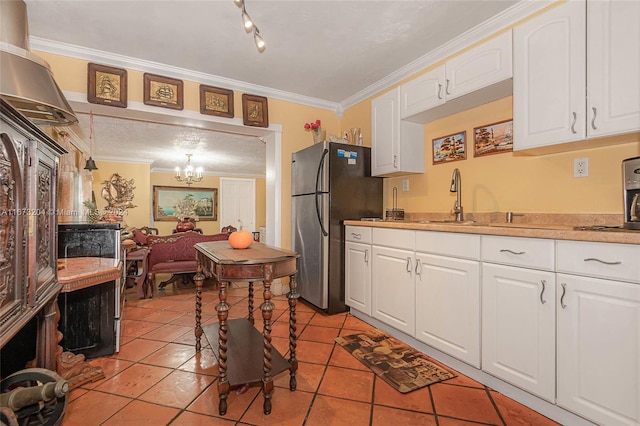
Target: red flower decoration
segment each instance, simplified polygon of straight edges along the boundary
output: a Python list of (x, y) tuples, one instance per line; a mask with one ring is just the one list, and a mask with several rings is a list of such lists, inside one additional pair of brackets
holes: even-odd
[(315, 130), (319, 129), (321, 125), (321, 121), (319, 120), (314, 121), (316, 122), (306, 123), (304, 125), (304, 129), (309, 131), (310, 130)]

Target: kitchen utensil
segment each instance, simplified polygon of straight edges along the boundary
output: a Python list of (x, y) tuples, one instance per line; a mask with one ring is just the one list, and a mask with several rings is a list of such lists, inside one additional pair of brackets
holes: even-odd
[(397, 187), (393, 187), (392, 209), (386, 209), (386, 220), (404, 220), (404, 210), (397, 208)]

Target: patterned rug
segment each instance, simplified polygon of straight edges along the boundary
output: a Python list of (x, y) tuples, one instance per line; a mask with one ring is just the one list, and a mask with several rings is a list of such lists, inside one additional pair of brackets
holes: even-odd
[(401, 393), (405, 393), (455, 377), (457, 376), (429, 360), (427, 356), (396, 339), (377, 329), (351, 335), (338, 337), (334, 340), (382, 379)]

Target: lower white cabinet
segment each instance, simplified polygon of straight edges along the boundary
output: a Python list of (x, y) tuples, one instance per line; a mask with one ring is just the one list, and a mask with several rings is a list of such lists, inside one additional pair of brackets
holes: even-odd
[(496, 264), (484, 263), (482, 269), (482, 369), (491, 374), (549, 401), (554, 403), (556, 379), (555, 374), (556, 325), (555, 284), (555, 274), (551, 272)]
[(372, 228), (372, 316), (409, 335), (413, 336), (415, 332), (415, 231), (394, 229)]
[(345, 232), (345, 304), (351, 308), (355, 309), (371, 316), (371, 228), (361, 227), (347, 226)]
[(426, 232), (416, 232), (416, 289), (415, 293), (416, 339), (478, 368), (480, 367), (480, 236), (460, 233)]
[[(640, 425), (640, 246), (635, 245), (558, 241), (557, 365), (557, 404), (597, 423), (605, 425)], [(609, 276), (617, 279), (596, 278)]]

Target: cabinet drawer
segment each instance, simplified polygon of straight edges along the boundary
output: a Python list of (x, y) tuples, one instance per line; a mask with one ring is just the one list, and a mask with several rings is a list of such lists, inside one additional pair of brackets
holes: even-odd
[(557, 271), (572, 274), (596, 277), (640, 283), (640, 245), (570, 241), (557, 241)]
[(371, 243), (372, 230), (370, 227), (350, 226), (345, 226), (345, 240), (347, 241), (365, 243)]
[(480, 235), (476, 235), (459, 233), (416, 231), (415, 247), (416, 251), (477, 260), (480, 258)]
[(404, 230), (381, 228), (373, 228), (372, 240), (374, 245), (398, 248), (409, 250), (414, 250), (415, 244), (415, 231), (411, 230)]
[(483, 261), (536, 269), (553, 271), (555, 262), (554, 240), (526, 238), (494, 236), (482, 236), (481, 251)]

